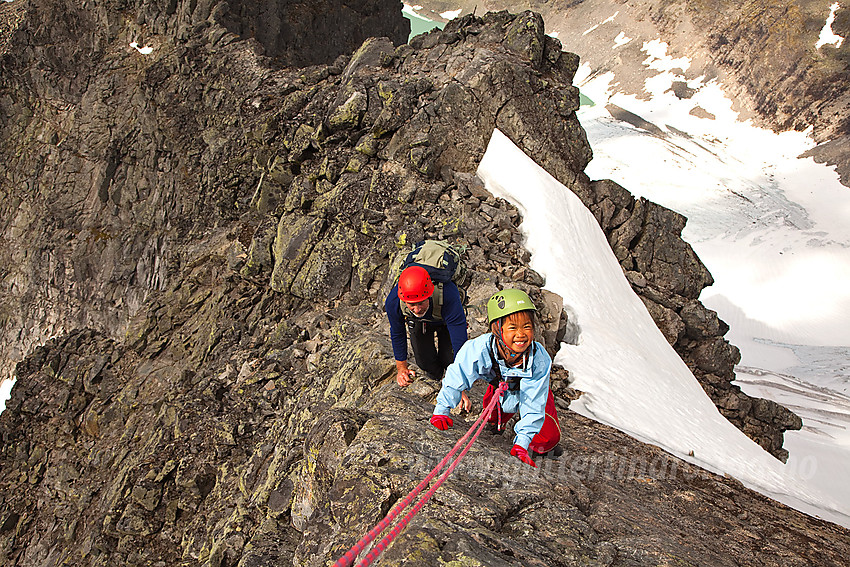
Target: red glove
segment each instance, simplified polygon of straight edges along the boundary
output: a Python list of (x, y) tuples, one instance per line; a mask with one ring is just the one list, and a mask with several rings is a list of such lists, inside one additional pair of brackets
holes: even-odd
[(516, 457), (521, 461), (535, 468), (537, 467), (533, 460), (529, 456), (527, 450), (518, 445), (514, 444), (512, 448), (510, 454)]
[(453, 421), (450, 417), (443, 415), (434, 414), (430, 419), (430, 423), (437, 428), (444, 431), (453, 426)]

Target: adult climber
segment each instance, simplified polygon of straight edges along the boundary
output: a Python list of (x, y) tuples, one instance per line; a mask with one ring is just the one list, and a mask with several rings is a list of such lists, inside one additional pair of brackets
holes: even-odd
[(435, 380), (441, 380), (446, 368), (453, 362), (455, 354), (467, 340), (467, 323), (460, 292), (456, 284), (450, 281), (434, 283), (427, 270), (418, 264), (404, 269), (385, 301), (385, 308), (390, 326), (390, 333), (397, 370), (397, 383), (403, 387), (410, 385), (415, 375), (408, 363), (407, 339), (410, 339), (416, 365)]

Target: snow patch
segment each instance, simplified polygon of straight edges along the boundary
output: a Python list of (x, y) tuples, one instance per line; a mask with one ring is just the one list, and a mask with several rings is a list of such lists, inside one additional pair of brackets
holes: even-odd
[(417, 11), (423, 9), (423, 6), (419, 5), (411, 5), (403, 2), (403, 7), (402, 12), (414, 17), (428, 20), (425, 17), (417, 13)]
[(614, 40), (614, 45), (612, 49), (619, 47), (626, 44), (631, 41), (632, 38), (627, 37), (624, 32), (621, 31)]
[(460, 14), (462, 10), (460, 9), (456, 9), (458, 10), (447, 11), (440, 13), (440, 16), (448, 20), (452, 20), (458, 17)]
[(140, 54), (145, 55), (150, 55), (153, 51), (153, 47), (149, 46), (139, 47), (139, 45), (136, 41), (130, 42), (130, 47), (136, 49)]
[(600, 23), (602, 24), (609, 23), (613, 22), (616, 17), (619, 13), (619, 11), (616, 11), (614, 14), (602, 22)]
[(613, 15), (598, 24), (593, 25), (592, 27), (584, 31), (582, 35), (586, 35), (594, 31), (602, 25), (613, 22), (616, 17), (619, 13), (617, 10)]
[(840, 48), (843, 42), (844, 38), (833, 33), (832, 27), (831, 27), (835, 20), (835, 12), (841, 7), (839, 3), (835, 1), (830, 8), (830, 13), (826, 21), (825, 25), (822, 29), (818, 40), (816, 43), (816, 49), (820, 49), (824, 45), (833, 45), (837, 48)]
[(668, 47), (667, 43), (658, 39), (644, 43), (641, 50), (648, 54), (648, 58), (642, 63), (651, 69), (662, 71), (671, 71), (674, 69), (680, 69), (685, 72), (690, 66), (691, 60), (687, 57), (673, 58), (667, 54)]
[[(14, 380), (7, 380), (9, 379), (0, 381), (0, 414), (4, 411), (6, 406), (5, 403), (10, 398), (11, 390), (15, 382)], [(12, 0), (5, 0), (6, 2), (10, 2)]]

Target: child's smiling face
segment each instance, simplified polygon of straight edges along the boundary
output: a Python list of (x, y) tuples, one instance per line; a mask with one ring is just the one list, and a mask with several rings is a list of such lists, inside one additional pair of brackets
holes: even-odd
[(504, 318), (502, 326), (502, 339), (509, 349), (517, 353), (525, 352), (534, 340), (534, 328), (530, 313), (527, 311), (510, 314)]

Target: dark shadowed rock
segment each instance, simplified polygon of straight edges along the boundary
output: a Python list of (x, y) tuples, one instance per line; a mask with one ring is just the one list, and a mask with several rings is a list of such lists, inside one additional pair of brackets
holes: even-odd
[(543, 19), (539, 13), (526, 11), (516, 17), (506, 31), (504, 43), (510, 49), (518, 53), (524, 58), (535, 68), (539, 68), (542, 64), (545, 44), (544, 24)]
[(254, 38), (265, 47), (265, 55), (280, 60), (283, 64), (301, 66), (332, 63), (340, 54), (348, 54), (363, 43), (369, 36), (386, 37), (397, 45), (405, 42), (410, 32), (410, 21), (400, 16), (400, 3), (393, 0), (342, 0), (324, 1), (289, 0), (270, 2), (253, 2), (245, 0), (230, 1), (222, 7), (221, 22), (226, 29), (243, 39)]
[(718, 318), (717, 313), (712, 310), (708, 309), (696, 300), (692, 300), (681, 308), (679, 313), (685, 325), (685, 329), (689, 337), (694, 339), (698, 339), (724, 335), (728, 330), (728, 326)]

